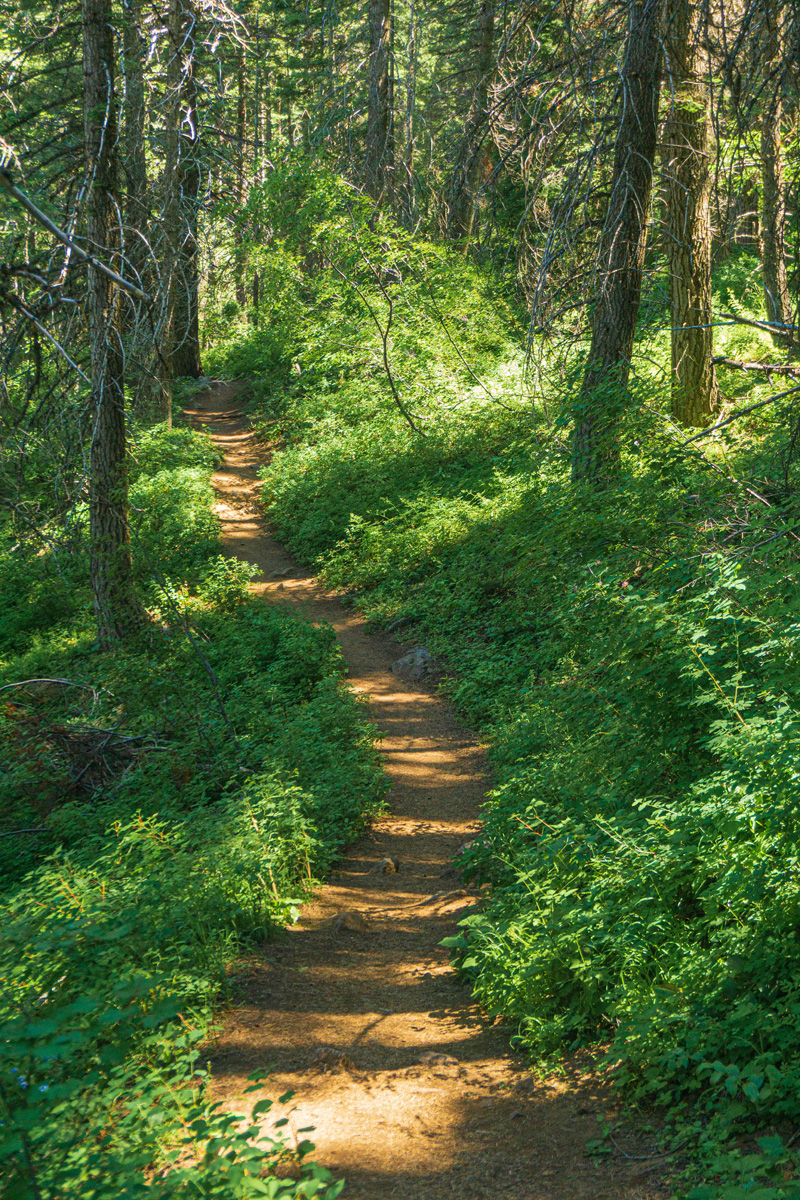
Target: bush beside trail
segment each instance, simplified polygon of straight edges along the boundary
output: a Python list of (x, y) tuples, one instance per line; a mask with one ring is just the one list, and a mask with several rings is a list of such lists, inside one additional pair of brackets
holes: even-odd
[(346, 687), (333, 631), (295, 620), (248, 598), (249, 568), (219, 555), (209, 476), (217, 457), (206, 440), (184, 428), (143, 430), (134, 443), (134, 555), (150, 618), (146, 632), (111, 654), (97, 651), (89, 598), (87, 554), (79, 521), (68, 546), (57, 541), (44, 554), (6, 538), (2, 548), (4, 601), (0, 623), (0, 878), (2, 882), (0, 1107), (0, 1155), (10, 1196), (169, 1197), (198, 1189), (205, 1196), (335, 1196), (341, 1188), (323, 1170), (306, 1164), (297, 1178), (284, 1177), (295, 1152), (208, 1102), (201, 1048), (213, 1029), (214, 1008), (230, 992), (226, 969), (241, 947), (275, 938), (336, 855), (382, 807), (385, 784), (368, 725)]
[[(486, 834), (465, 856), (465, 867), (492, 887), (484, 911), (468, 919), (452, 949), (482, 1002), (516, 1026), (516, 1042), (533, 1056), (604, 1042), (619, 1085), (715, 1145), (771, 1122), (788, 1131), (799, 1120), (800, 992), (797, 777), (800, 760), (797, 558), (798, 469), (790, 443), (791, 401), (762, 410), (693, 445), (663, 415), (670, 345), (654, 297), (640, 333), (630, 407), (623, 420), (621, 473), (612, 488), (588, 494), (571, 486), (565, 435), (584, 346), (534, 345), (537, 386), (526, 369), (523, 325), (495, 280), (461, 258), (365, 218), (331, 179), (300, 166), (272, 178), (254, 200), (262, 220), (288, 232), (266, 259), (275, 274), (276, 306), (259, 329), (235, 326), (216, 348), (218, 366), (253, 376), (253, 410), (276, 447), (263, 486), (269, 515), (280, 535), (333, 586), (346, 587), (372, 622), (387, 625), (398, 619), (449, 668), (448, 688), (465, 713), (490, 736), (500, 781), (485, 810)], [(759, 319), (766, 315), (748, 283), (752, 264), (746, 252), (723, 265), (715, 278), (719, 304)], [(740, 326), (718, 330), (718, 353), (764, 361), (776, 352), (765, 334)], [(763, 379), (719, 368), (724, 392), (739, 407), (769, 394)], [(779, 1178), (787, 1156), (779, 1139), (741, 1171)]]

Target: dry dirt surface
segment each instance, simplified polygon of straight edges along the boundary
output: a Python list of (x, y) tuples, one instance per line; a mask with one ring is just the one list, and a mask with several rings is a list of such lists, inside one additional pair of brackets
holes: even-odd
[[(598, 1116), (614, 1119), (617, 1107), (606, 1083), (587, 1057), (573, 1059), (558, 1076), (536, 1080), (509, 1047), (510, 1030), (488, 1018), (456, 976), (440, 943), (479, 899), (452, 873), (451, 858), (479, 829), (479, 806), (491, 782), (482, 747), (432, 688), (396, 679), (389, 666), (410, 647), (365, 630), (363, 620), (321, 587), (265, 529), (258, 503), (258, 468), (268, 455), (237, 403), (238, 385), (219, 383), (199, 393), (185, 414), (226, 456), (214, 478), (225, 551), (258, 566), (263, 574), (252, 590), (267, 603), (282, 605), (302, 617), (332, 625), (341, 643), (353, 691), (367, 698), (392, 785), (388, 812), (340, 861), (335, 872), (282, 939), (239, 961), (234, 970), (237, 1001), (222, 1017), (223, 1028), (211, 1056), (215, 1096), (233, 1111), (245, 1111), (242, 1095), (250, 1072), (272, 1066), (263, 1096), (295, 1091), (293, 1101), (273, 1109), (270, 1119), (288, 1116), (292, 1135), (316, 1142), (315, 1159), (346, 1179), (349, 1200), (470, 1200), (503, 1195), (518, 1200), (658, 1200), (670, 1194), (662, 1177), (663, 1163), (642, 1138), (619, 1133), (612, 1155), (598, 1162), (585, 1154), (586, 1142), (599, 1136)], [(399, 871), (381, 870), (383, 859), (397, 860)]]

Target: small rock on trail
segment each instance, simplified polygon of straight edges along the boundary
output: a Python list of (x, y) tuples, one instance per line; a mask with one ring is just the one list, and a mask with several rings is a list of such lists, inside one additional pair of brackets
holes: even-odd
[(336, 932), (348, 931), (358, 933), (371, 933), (372, 929), (369, 920), (360, 913), (354, 910), (346, 910), (341, 912), (333, 918), (331, 925), (332, 929)]
[(413, 682), (421, 681), (429, 674), (431, 667), (431, 654), (423, 647), (416, 647), (403, 656), (395, 660), (391, 665), (391, 670), (395, 675)]
[(380, 862), (373, 867), (371, 873), (376, 874), (396, 874), (400, 869), (400, 865), (399, 860), (388, 856), (381, 859)]

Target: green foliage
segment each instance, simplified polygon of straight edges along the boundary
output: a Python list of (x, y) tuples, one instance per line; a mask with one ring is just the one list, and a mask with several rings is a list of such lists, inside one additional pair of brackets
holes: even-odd
[[(252, 224), (282, 231), (269, 248), (254, 246), (265, 297), (257, 325), (234, 324), (210, 352), (209, 370), (251, 377), (258, 406), (286, 438), (316, 441), (380, 414), (380, 436), (407, 443), (411, 424), (434, 436), (446, 406), (458, 408), (458, 421), (465, 424), (471, 409), (501, 404), (527, 390), (523, 379), (524, 357), (520, 342), (525, 319), (512, 308), (493, 277), (441, 245), (415, 239), (372, 210), (372, 204), (333, 173), (319, 169), (300, 156), (272, 172), (265, 183), (250, 190), (248, 217)], [(212, 314), (210, 330), (220, 318)]]
[(144, 580), (153, 576), (155, 566), (159, 572), (170, 574), (179, 570), (199, 570), (217, 548), (218, 522), (212, 511), (213, 493), (205, 468), (181, 466), (157, 471), (151, 475), (140, 474), (130, 489), (131, 526), (135, 560), (139, 574)]
[(219, 452), (208, 439), (199, 436), (186, 426), (168, 426), (164, 424), (155, 424), (137, 431), (131, 454), (132, 467), (130, 476), (134, 480), (141, 476), (153, 476), (165, 471), (172, 471), (184, 468), (202, 468), (210, 470), (219, 464), (221, 457)]
[(86, 546), (78, 525), (71, 555), (32, 553), (29, 546), (7, 543), (3, 552), (25, 600), (64, 579), (39, 621), (25, 625), (15, 608), (4, 614), (0, 687), (0, 833), (0, 975), (4, 981), (0, 1013), (0, 1169), (6, 1194), (22, 1198), (174, 1196), (189, 1190), (208, 1196), (336, 1197), (341, 1186), (306, 1159), (312, 1144), (289, 1150), (277, 1136), (262, 1138), (257, 1117), (269, 1108), (265, 1100), (244, 1121), (207, 1100), (201, 1050), (212, 1029), (214, 1005), (227, 989), (226, 967), (241, 945), (275, 937), (337, 854), (381, 807), (386, 784), (361, 709), (342, 685), (341, 659), (332, 630), (299, 622), (248, 597), (252, 566), (219, 556), (208, 476), (217, 458), (205, 440), (181, 428), (145, 430), (134, 446), (137, 569), (150, 594), (149, 631), (112, 653), (98, 653), (88, 603)]
[[(377, 624), (404, 618), (414, 642), (424, 642), (448, 670), (447, 690), (491, 738), (500, 782), (485, 809), (485, 834), (465, 854), (464, 867), (490, 886), (489, 901), (452, 942), (455, 958), (486, 1006), (517, 1023), (517, 1044), (535, 1056), (603, 1039), (619, 1086), (645, 1102), (698, 1114), (692, 1136), (721, 1149), (709, 1170), (725, 1200), (783, 1178), (778, 1160), (737, 1154), (724, 1144), (730, 1132), (798, 1120), (800, 990), (797, 793), (800, 734), (795, 538), (797, 469), (787, 448), (787, 409), (768, 407), (697, 447), (686, 447), (661, 417), (669, 342), (654, 322), (642, 332), (634, 393), (622, 423), (622, 468), (617, 487), (593, 496), (575, 492), (563, 437), (581, 346), (558, 378), (545, 344), (537, 352), (540, 381), (534, 404), (514, 317), (475, 270), (383, 228), (372, 237), (352, 206), (345, 219), (318, 196), (310, 225), (297, 202), (298, 240), (321, 256), (296, 286), (306, 309), (307, 330), (263, 392), (254, 380), (256, 403), (278, 448), (264, 474), (264, 497), (277, 531), (333, 585), (356, 590), (359, 606)], [(741, 315), (763, 316), (760, 292), (752, 292), (753, 261), (741, 254), (720, 276), (721, 303)], [(773, 353), (768, 336), (739, 325), (719, 330), (718, 353), (762, 359)], [(372, 307), (385, 333), (390, 305), (395, 320), (386, 343), (391, 369), (418, 430), (409, 429), (391, 394)], [(723, 386), (750, 400), (764, 394), (764, 380), (729, 371)], [(740, 480), (771, 498), (763, 504)], [(268, 326), (248, 336), (270, 339)]]
[(220, 555), (210, 560), (202, 579), (202, 583), (198, 593), (200, 600), (227, 612), (233, 611), (245, 603), (248, 597), (250, 583), (260, 572), (254, 565)]
[[(205, 1100), (200, 1048), (209, 1031), (210, 1009), (224, 952), (233, 952), (237, 931), (267, 927), (284, 916), (282, 903), (258, 878), (282, 861), (288, 879), (294, 865), (286, 856), (287, 841), (302, 825), (295, 798), (263, 783), (256, 796), (206, 819), (206, 830), (141, 819), (115, 829), (111, 846), (85, 867), (57, 855), (5, 907), (0, 959), (7, 990), (0, 1072), (3, 1135), (0, 1151), (11, 1195), (168, 1196), (192, 1186), (208, 1196), (315, 1195), (291, 1183), (267, 1192), (257, 1176), (290, 1152), (279, 1140), (259, 1148), (251, 1141), (258, 1128), (240, 1129), (239, 1120)], [(155, 1162), (184, 1164), (148, 1182)], [(280, 834), (254, 832), (257, 825), (265, 829), (278, 812)], [(325, 1180), (311, 1166), (302, 1174), (307, 1184)], [(274, 855), (276, 835), (284, 854)]]

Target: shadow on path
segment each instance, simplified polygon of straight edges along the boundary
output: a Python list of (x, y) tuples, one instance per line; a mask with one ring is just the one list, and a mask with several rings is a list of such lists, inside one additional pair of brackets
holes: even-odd
[[(509, 1048), (509, 1032), (485, 1015), (452, 970), (440, 942), (479, 899), (453, 876), (449, 863), (460, 846), (478, 831), (478, 810), (490, 782), (482, 748), (456, 720), (446, 701), (422, 685), (402, 682), (390, 672), (391, 663), (408, 648), (388, 637), (366, 633), (362, 619), (319, 585), (263, 527), (258, 505), (258, 466), (269, 455), (236, 405), (237, 384), (220, 384), (199, 395), (186, 416), (221, 448), (226, 458), (213, 479), (225, 550), (262, 569), (252, 591), (305, 617), (332, 625), (342, 646), (352, 689), (367, 698), (392, 784), (388, 813), (343, 857), (329, 881), (283, 938), (237, 964), (237, 1005), (226, 1016), (212, 1059), (216, 1097), (240, 1111), (248, 1073), (272, 1065), (267, 1095), (296, 1091), (289, 1126), (296, 1131), (314, 1125), (315, 1159), (346, 1177), (349, 1200), (472, 1200), (500, 1195), (526, 1200), (655, 1200), (670, 1193), (657, 1183), (658, 1160), (634, 1161), (621, 1155), (600, 1167), (583, 1153), (588, 1139), (598, 1137), (598, 1116), (613, 1117), (615, 1103), (588, 1058), (574, 1060), (560, 1077), (535, 1082)], [(401, 862), (397, 874), (376, 874), (375, 869), (385, 855)]]

